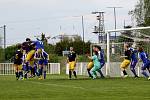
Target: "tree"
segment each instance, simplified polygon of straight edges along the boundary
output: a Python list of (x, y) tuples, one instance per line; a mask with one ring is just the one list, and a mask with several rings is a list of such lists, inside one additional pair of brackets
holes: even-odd
[(138, 26), (149, 26), (150, 24), (150, 0), (139, 0), (138, 4), (136, 5), (134, 10), (130, 11), (129, 14), (133, 16), (132, 17), (136, 20)]
[(55, 52), (56, 54), (61, 55), (62, 55), (62, 51), (69, 50), (69, 47), (72, 47), (70, 46), (74, 47), (75, 52), (79, 55), (85, 54), (86, 53), (90, 51), (90, 43), (91, 45), (90, 41), (86, 42), (86, 43), (81, 40), (83, 39), (79, 36), (76, 36), (72, 38), (71, 39), (66, 37), (61, 41), (57, 43), (56, 42)]
[[(130, 11), (129, 14), (133, 16), (132, 17), (136, 20), (137, 26), (145, 26), (143, 27), (147, 26), (150, 26), (150, 0), (139, 0), (138, 4), (136, 5), (134, 10)], [(140, 35), (141, 33), (144, 34), (149, 35), (150, 37), (150, 29), (145, 29), (147, 30), (140, 30)], [(140, 43), (143, 47), (148, 48), (150, 49), (149, 44), (150, 43), (144, 42), (140, 42)], [(145, 36), (141, 35), (139, 36), (142, 38)]]

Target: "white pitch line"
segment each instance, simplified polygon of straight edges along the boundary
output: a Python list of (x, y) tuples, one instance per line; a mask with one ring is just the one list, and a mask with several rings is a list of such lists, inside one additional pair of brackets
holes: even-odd
[[(85, 90), (86, 89), (82, 87), (70, 86), (63, 85), (55, 84), (51, 84), (50, 82), (50, 84), (38, 82), (31, 82), (30, 80), (30, 83), (33, 83), (43, 85), (53, 86), (62, 87), (70, 88), (81, 89)], [(28, 82), (29, 82), (29, 81), (28, 80)]]

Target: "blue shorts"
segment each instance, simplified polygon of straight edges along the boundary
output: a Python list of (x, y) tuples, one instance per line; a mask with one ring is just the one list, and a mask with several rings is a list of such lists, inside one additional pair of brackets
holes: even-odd
[(141, 66), (141, 70), (145, 70), (150, 68), (150, 61), (146, 63), (143, 63), (142, 68)]
[(130, 69), (131, 68), (135, 68), (136, 65), (138, 61), (136, 59), (135, 61), (131, 61)]
[(29, 63), (27, 62), (23, 64), (23, 70), (25, 71), (29, 71)]
[(27, 71), (27, 69), (26, 65), (23, 65), (23, 70), (26, 71)]
[(47, 65), (48, 64), (48, 60), (39, 60), (38, 64), (41, 65)]

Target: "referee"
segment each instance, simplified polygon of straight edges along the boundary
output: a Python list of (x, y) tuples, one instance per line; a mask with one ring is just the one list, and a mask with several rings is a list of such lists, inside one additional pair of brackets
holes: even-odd
[(76, 64), (76, 54), (73, 50), (73, 47), (70, 47), (70, 51), (68, 55), (67, 61), (69, 64), (69, 79), (71, 79), (72, 73), (73, 72), (75, 78), (77, 78), (75, 70), (74, 71)]

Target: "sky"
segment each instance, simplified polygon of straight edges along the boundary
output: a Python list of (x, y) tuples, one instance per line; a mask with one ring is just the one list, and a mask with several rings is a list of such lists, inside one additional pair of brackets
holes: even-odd
[[(132, 25), (131, 16), (128, 15), (128, 12), (133, 9), (137, 3), (138, 0), (0, 0), (0, 26), (6, 25), (6, 45), (10, 45), (22, 42), (28, 37), (34, 40), (36, 35), (37, 36), (39, 35), (43, 32), (46, 36), (50, 36), (53, 37), (59, 35), (63, 33), (67, 35), (70, 35), (77, 34), (82, 36), (81, 16), (84, 16), (85, 36), (85, 40), (87, 41), (89, 40), (93, 42), (97, 42), (98, 40), (97, 35), (92, 33), (93, 31), (93, 27), (98, 24), (98, 23), (96, 19), (96, 15), (91, 14), (91, 12), (96, 11), (101, 11), (105, 12), (104, 17), (105, 15), (105, 30), (112, 29), (114, 29), (114, 20), (113, 9), (111, 8), (106, 8), (109, 7), (123, 7), (121, 8), (117, 8), (116, 10), (117, 22), (117, 28), (123, 28), (124, 22), (125, 19), (126, 25)], [(57, 41), (55, 40), (49, 40), (49, 43), (54, 43)]]

